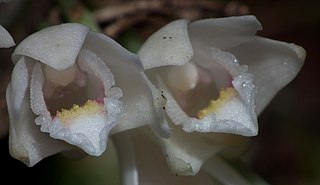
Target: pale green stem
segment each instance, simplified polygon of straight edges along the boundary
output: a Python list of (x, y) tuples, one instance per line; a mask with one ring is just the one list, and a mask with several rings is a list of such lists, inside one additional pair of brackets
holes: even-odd
[(219, 157), (217, 156), (215, 156), (206, 161), (202, 167), (202, 171), (203, 170), (211, 176), (215, 178), (225, 185), (251, 185), (251, 183), (247, 180), (240, 174), (231, 166), (225, 161)]
[(113, 141), (118, 155), (120, 167), (122, 185), (139, 185), (138, 175), (138, 171), (135, 157), (135, 153), (132, 141), (131, 140), (129, 135), (121, 133), (112, 136)]

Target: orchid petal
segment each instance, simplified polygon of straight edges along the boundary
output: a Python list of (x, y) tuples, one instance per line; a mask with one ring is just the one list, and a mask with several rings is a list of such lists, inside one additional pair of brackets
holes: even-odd
[[(117, 152), (120, 152), (120, 162), (123, 158), (126, 162), (125, 166), (130, 168), (124, 168), (122, 172), (125, 178), (123, 182), (128, 182), (124, 184), (126, 185), (137, 184), (137, 180), (139, 184), (164, 184), (168, 185), (179, 184), (200, 184), (204, 185), (208, 184), (212, 185), (212, 182), (217, 182), (201, 170), (197, 175), (193, 176), (181, 176), (178, 174), (171, 171), (166, 164), (166, 160), (162, 153), (161, 149), (154, 139), (150, 134), (152, 130), (142, 127), (133, 132), (122, 133), (115, 135), (114, 139), (116, 139), (115, 145), (117, 149)], [(133, 182), (129, 182), (133, 180)]]
[(162, 148), (167, 160), (167, 162), (172, 172), (181, 175), (194, 175), (198, 173), (201, 167), (206, 160), (215, 155), (219, 153), (226, 155), (238, 154), (244, 149), (247, 144), (247, 138), (242, 136), (230, 134), (220, 133), (203, 133), (197, 132), (191, 133), (187, 133), (182, 130), (177, 126), (172, 126), (172, 130), (171, 137), (167, 139), (158, 138)]
[(199, 137), (190, 137), (190, 135), (179, 128), (173, 127), (173, 132), (170, 138), (166, 139), (161, 139), (161, 144), (163, 149), (169, 166), (172, 172), (181, 175), (194, 175), (198, 173), (204, 161), (221, 150), (222, 146), (217, 145), (213, 145), (209, 142), (202, 142), (203, 138)]
[(15, 43), (12, 37), (5, 28), (0, 25), (0, 48), (7, 48), (11, 47), (15, 45)]
[(193, 52), (191, 44), (189, 40), (187, 28), (189, 22), (185, 20), (178, 20), (174, 21), (163, 27), (152, 35), (143, 45), (141, 49), (139, 50), (138, 54), (141, 59), (142, 63), (143, 63), (144, 69), (148, 69), (161, 66), (174, 65), (182, 65), (189, 61), (192, 58)]
[[(18, 111), (21, 106), (26, 95), (27, 89), (29, 85), (28, 86), (29, 79), (30, 81), (27, 66), (25, 62), (25, 57), (21, 57), (17, 64), (15, 65), (18, 66), (14, 68), (12, 72), (11, 84), (10, 88), (11, 88), (12, 97), (15, 97), (12, 105), (13, 110), (16, 110), (14, 114), (14, 115), (18, 114), (19, 111)], [(32, 65), (31, 63), (28, 65)]]
[(167, 138), (171, 135), (170, 134), (171, 131), (166, 119), (166, 114), (164, 110), (165, 108), (166, 102), (167, 102), (163, 91), (159, 91), (152, 83), (147, 77), (144, 73), (143, 75), (152, 92), (154, 105), (156, 113), (157, 119), (157, 121), (151, 123), (151, 127), (155, 133), (159, 136), (163, 138)]
[(242, 44), (235, 48), (230, 51), (237, 57), (242, 64), (248, 65), (249, 72), (254, 75), (254, 84), (257, 89), (257, 94), (255, 98), (256, 112), (259, 115), (275, 95), (295, 77), (300, 70), (304, 63), (306, 52), (302, 47), (296, 45), (264, 38), (259, 37), (255, 37), (255, 39), (247, 43)]
[[(102, 34), (89, 32), (87, 38), (83, 47), (89, 49), (103, 60), (110, 69), (114, 75), (114, 77), (118, 87), (122, 89), (123, 95), (120, 99), (123, 103), (123, 111), (120, 118), (115, 126), (111, 131), (112, 134), (120, 132), (158, 121), (159, 116), (157, 111), (155, 111), (152, 92), (149, 86), (146, 82), (141, 64), (136, 56), (128, 51), (123, 49), (120, 45), (110, 38)], [(122, 69), (126, 68), (126, 70)]]
[(74, 64), (78, 54), (89, 30), (89, 28), (85, 26), (79, 24), (71, 23), (66, 23), (68, 24), (63, 24), (46, 28), (35, 33), (29, 36), (20, 43), (16, 48), (12, 55), (13, 62), (15, 62), (22, 56), (28, 56), (45, 64), (57, 70), (63, 70)]
[(261, 30), (262, 26), (256, 18), (257, 17), (249, 15), (247, 16), (238, 16), (222, 18), (209, 19), (205, 19), (197, 21), (191, 23), (189, 27), (189, 35), (192, 45), (196, 44), (204, 46), (208, 46), (218, 48), (222, 50), (230, 49), (244, 42), (251, 40), (254, 36), (257, 30)]
[[(29, 104), (29, 93), (21, 83), (27, 81), (29, 83), (31, 74), (26, 71), (27, 66), (23, 56), (17, 64), (17, 68), (15, 68), (12, 74), (13, 80), (9, 84), (7, 88), (6, 98), (10, 121), (9, 128), (9, 146), (10, 154), (15, 158), (23, 162), (28, 166), (31, 167), (44, 158), (59, 152), (72, 149), (72, 146), (64, 143), (58, 140), (52, 140), (49, 135), (41, 132), (34, 122), (35, 116), (32, 111)], [(32, 63), (28, 61), (28, 66)], [(26, 92), (23, 96), (22, 92)], [(16, 91), (18, 90), (22, 93)]]

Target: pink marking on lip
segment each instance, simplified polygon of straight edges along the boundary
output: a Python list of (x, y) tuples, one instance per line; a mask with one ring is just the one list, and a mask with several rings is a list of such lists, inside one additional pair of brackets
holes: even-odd
[(104, 105), (104, 99), (102, 99), (104, 98), (100, 99), (92, 100), (100, 105)]
[(233, 77), (230, 75), (228, 75), (229, 79), (228, 77), (228, 82), (227, 87), (233, 87), (232, 80), (233, 82)]

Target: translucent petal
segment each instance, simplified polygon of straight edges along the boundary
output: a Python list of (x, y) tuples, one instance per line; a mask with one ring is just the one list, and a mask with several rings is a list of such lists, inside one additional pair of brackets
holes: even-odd
[[(9, 148), (11, 156), (25, 163), (26, 165), (31, 167), (41, 160), (46, 157), (57, 153), (63, 151), (72, 149), (72, 146), (66, 144), (58, 140), (54, 140), (47, 134), (41, 132), (38, 126), (37, 127), (34, 120), (36, 116), (32, 111), (30, 107), (29, 91), (25, 91), (24, 88), (18, 88), (22, 84), (18, 79), (19, 79), (30, 82), (30, 72), (25, 71), (23, 59), (18, 62), (13, 71), (13, 80), (9, 84), (7, 88), (6, 97), (9, 116), (10, 120), (9, 129)], [(26, 94), (22, 95), (23, 91)], [(21, 92), (14, 92), (18, 90)]]
[[(27, 89), (29, 86), (29, 72), (27, 66), (25, 62), (25, 58), (23, 56), (17, 63), (14, 68), (12, 72), (11, 83), (10, 90), (11, 88), (11, 96), (14, 97), (14, 101), (12, 105), (12, 110), (17, 110), (13, 114), (16, 115), (19, 113), (18, 109), (19, 110), (27, 93)], [(31, 65), (33, 64), (28, 64)]]
[(212, 145), (212, 143), (204, 142), (203, 138), (191, 136), (193, 134), (186, 133), (179, 128), (174, 127), (170, 138), (161, 140), (162, 147), (166, 156), (167, 161), (169, 166), (173, 172), (182, 175), (194, 175), (198, 173), (204, 161), (208, 158), (216, 153), (223, 148), (222, 146), (216, 145)]
[(151, 123), (151, 127), (156, 134), (160, 137), (167, 138), (170, 136), (170, 131), (171, 131), (166, 119), (165, 106), (167, 101), (163, 91), (159, 91), (152, 83), (147, 77), (146, 75), (143, 75), (150, 88), (152, 92), (155, 110), (157, 112), (156, 116), (159, 117), (156, 119), (158, 120)]
[[(170, 185), (179, 184), (200, 184), (204, 185), (208, 184), (212, 185), (213, 181), (210, 176), (206, 175), (202, 170), (197, 175), (193, 176), (182, 176), (171, 170), (166, 163), (166, 158), (161, 150), (161, 149), (152, 136), (149, 137), (150, 130), (143, 127), (133, 132), (129, 132), (117, 134), (115, 138), (115, 145), (119, 154), (120, 152), (120, 161), (125, 160), (122, 162), (126, 162), (123, 167), (122, 174), (125, 179), (122, 181), (129, 182), (125, 185), (138, 184), (162, 184)], [(132, 177), (133, 175), (137, 176), (134, 182)]]
[(262, 26), (256, 18), (257, 17), (250, 15), (245, 16), (238, 16), (222, 18), (206, 19), (201, 20), (193, 22), (189, 25), (189, 33), (190, 39), (192, 43), (192, 46), (199, 45), (213, 47), (218, 48), (221, 50), (225, 50), (230, 49), (244, 42), (251, 40), (255, 34), (257, 30), (261, 30)]
[(12, 37), (7, 31), (5, 28), (0, 25), (0, 48), (7, 48), (11, 47), (15, 45), (15, 43)]
[(238, 58), (240, 63), (243, 64), (248, 65), (248, 71), (254, 75), (254, 84), (257, 89), (257, 94), (255, 99), (256, 111), (259, 115), (266, 106), (277, 93), (291, 81), (293, 80), (300, 70), (304, 63), (306, 53), (303, 48), (294, 44), (287, 43), (259, 37), (255, 37), (255, 39), (247, 43), (244, 43), (235, 48), (234, 48), (229, 51), (234, 54)]
[(172, 130), (171, 137), (167, 139), (160, 139), (161, 146), (165, 155), (169, 166), (173, 172), (182, 175), (193, 175), (197, 174), (206, 160), (215, 155), (220, 155), (223, 151), (226, 155), (235, 154), (239, 154), (247, 144), (247, 138), (237, 135), (221, 133), (201, 133), (199, 132), (187, 133), (182, 130), (177, 126), (172, 126)]
[(45, 100), (44, 101), (43, 86), (45, 81), (43, 73), (41, 68), (41, 64), (37, 63), (34, 68), (32, 74), (30, 84), (30, 105), (32, 110), (35, 115), (39, 115), (36, 117), (35, 122), (36, 124), (41, 126), (40, 129), (42, 132), (46, 132), (50, 133), (50, 129), (52, 126), (51, 122), (52, 120), (50, 113), (48, 110)]
[(163, 27), (152, 35), (143, 45), (139, 51), (138, 54), (141, 59), (142, 63), (143, 63), (144, 69), (148, 69), (161, 66), (174, 65), (182, 65), (189, 61), (192, 57), (193, 53), (192, 47), (189, 39), (187, 25), (188, 27), (188, 21), (184, 20), (178, 20), (174, 21)]
[(12, 58), (15, 63), (18, 60), (20, 56), (24, 55), (35, 59), (57, 70), (62, 70), (74, 64), (77, 56), (79, 52), (86, 37), (87, 32), (90, 31), (88, 27), (79, 24), (73, 23), (68, 23), (59, 25), (46, 28), (35, 33), (29, 36), (20, 43), (16, 48), (12, 55)]
[(123, 111), (119, 120), (111, 132), (115, 133), (134, 128), (157, 121), (158, 117), (156, 110), (155, 112), (152, 92), (144, 77), (141, 63), (135, 54), (131, 53), (110, 38), (102, 34), (89, 32), (83, 47), (88, 49), (100, 57), (102, 61), (104, 61), (114, 75), (115, 82), (118, 87), (122, 89), (123, 95), (120, 99), (123, 103)]

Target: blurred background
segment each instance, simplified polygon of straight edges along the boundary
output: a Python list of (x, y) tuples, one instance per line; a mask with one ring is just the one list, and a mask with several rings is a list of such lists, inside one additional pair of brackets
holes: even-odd
[[(292, 42), (305, 48), (307, 55), (305, 64), (301, 71), (295, 79), (277, 95), (266, 109), (259, 117), (259, 135), (252, 138), (252, 146), (244, 153), (242, 161), (246, 164), (246, 169), (260, 177), (269, 184), (276, 185), (315, 185), (320, 184), (320, 123), (318, 118), (320, 101), (319, 65), (320, 53), (319, 47), (320, 39), (320, 1), (304, 0), (242, 0), (234, 1), (218, 0), (149, 0), (139, 1), (117, 0), (72, 0), (68, 1), (58, 0), (12, 0), (10, 1), (0, 1), (0, 22), (12, 35), (17, 45), (28, 35), (47, 26), (68, 22), (79, 22), (90, 26), (92, 30), (105, 33), (119, 42), (130, 51), (135, 52), (147, 37), (161, 27), (174, 19), (185, 18), (192, 20), (204, 18), (251, 14), (256, 16), (263, 26), (263, 30), (258, 32), (258, 35), (288, 42)], [(8, 121), (5, 97), (5, 89), (9, 81), (13, 65), (10, 58), (10, 54), (15, 48), (0, 49), (0, 111), (1, 115), (0, 137), (0, 175), (2, 182), (9, 182), (13, 184), (20, 182), (36, 184), (60, 184), (77, 185), (88, 184), (92, 185), (105, 184), (115, 185), (119, 183), (117, 159), (111, 142), (106, 154), (100, 157), (89, 157), (82, 160), (72, 160), (56, 155), (47, 158), (31, 168), (12, 158), (8, 152), (8, 137), (6, 129)]]

